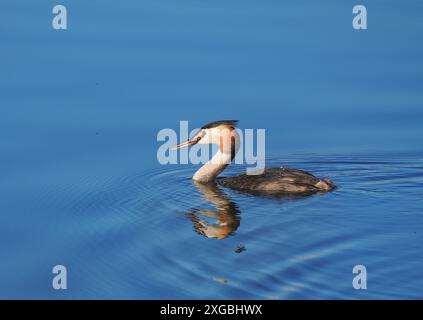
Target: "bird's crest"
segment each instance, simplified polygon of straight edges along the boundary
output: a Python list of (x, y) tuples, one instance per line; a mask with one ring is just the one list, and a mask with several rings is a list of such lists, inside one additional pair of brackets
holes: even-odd
[(215, 121), (207, 124), (202, 127), (201, 129), (209, 129), (223, 125), (232, 126), (232, 127), (236, 127), (238, 120), (221, 120), (219, 121)]

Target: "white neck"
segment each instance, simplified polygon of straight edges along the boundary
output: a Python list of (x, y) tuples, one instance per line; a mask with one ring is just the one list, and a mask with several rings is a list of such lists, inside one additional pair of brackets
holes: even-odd
[[(232, 130), (230, 136), (227, 135), (219, 139), (219, 149), (214, 156), (197, 171), (193, 176), (193, 180), (200, 182), (210, 182), (214, 180), (231, 162), (235, 156), (239, 149), (239, 136), (236, 130)], [(228, 141), (228, 143), (224, 143), (221, 141)]]

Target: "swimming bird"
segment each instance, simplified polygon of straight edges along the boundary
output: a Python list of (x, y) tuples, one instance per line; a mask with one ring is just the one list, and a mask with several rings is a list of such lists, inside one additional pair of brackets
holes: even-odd
[(328, 179), (321, 179), (307, 172), (302, 170), (284, 167), (278, 167), (266, 168), (259, 174), (254, 175), (248, 174), (243, 174), (231, 177), (217, 177), (233, 160), (240, 147), (240, 138), (236, 128), (238, 120), (222, 120), (209, 123), (205, 125), (195, 134), (185, 142), (178, 145), (173, 149), (179, 149), (197, 144), (217, 144), (219, 148), (215, 155), (198, 170), (193, 176), (193, 180), (202, 183), (207, 183), (214, 182), (222, 186), (248, 193), (258, 195), (274, 195), (278, 196), (293, 195), (305, 195), (317, 193), (324, 193), (332, 190), (336, 188), (335, 184)]

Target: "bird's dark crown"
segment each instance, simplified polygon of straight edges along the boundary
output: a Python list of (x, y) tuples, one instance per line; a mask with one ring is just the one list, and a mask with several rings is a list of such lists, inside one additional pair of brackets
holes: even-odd
[(209, 129), (223, 125), (231, 126), (234, 127), (237, 125), (238, 121), (239, 120), (222, 120), (218, 121), (215, 121), (207, 124), (202, 127), (201, 129)]

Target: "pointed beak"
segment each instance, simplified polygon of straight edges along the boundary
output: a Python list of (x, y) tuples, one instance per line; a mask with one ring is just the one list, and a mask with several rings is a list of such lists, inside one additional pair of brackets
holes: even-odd
[(199, 142), (196, 140), (188, 140), (172, 148), (172, 150), (176, 150), (191, 146), (196, 144)]

